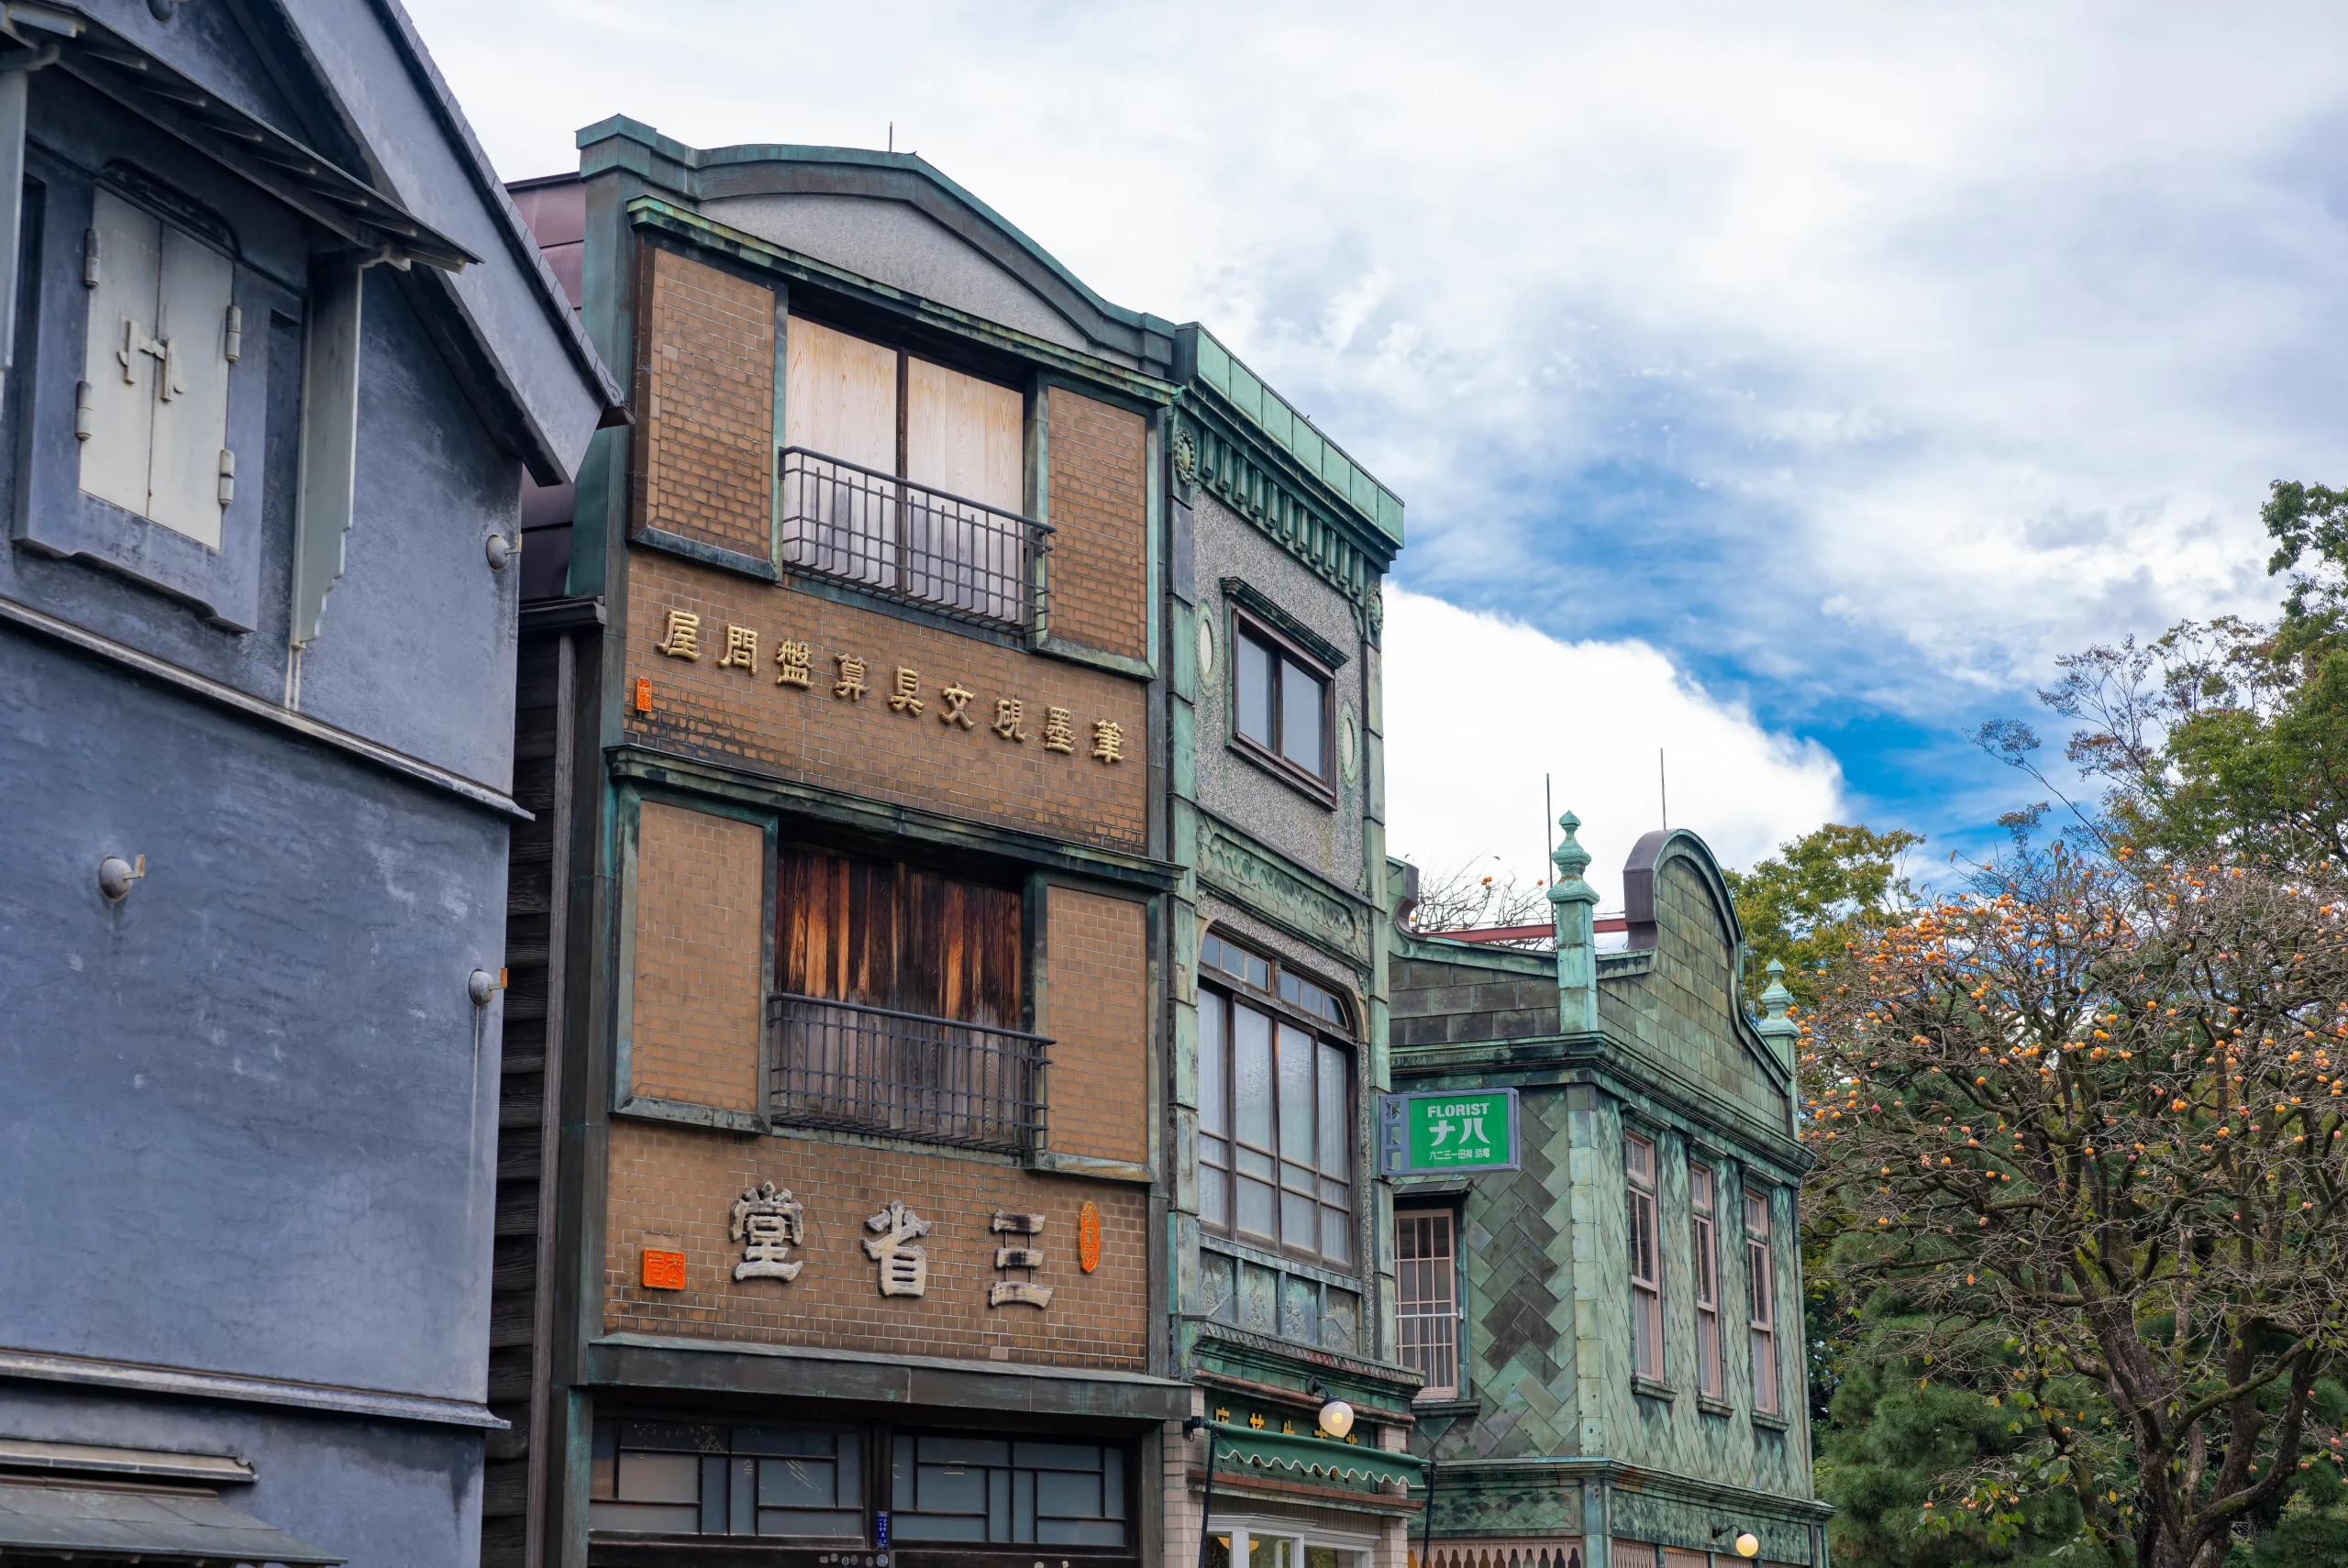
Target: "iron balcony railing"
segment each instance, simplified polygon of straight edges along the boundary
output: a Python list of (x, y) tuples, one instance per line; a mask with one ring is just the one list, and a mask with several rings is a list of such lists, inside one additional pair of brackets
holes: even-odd
[(769, 1020), (772, 1042), (770, 1114), (776, 1124), (857, 1131), (936, 1143), (1025, 1154), (1039, 1146), (1044, 1131), (1047, 1038), (990, 1026), (792, 994), (770, 997)]
[(928, 607), (955, 618), (1024, 630), (1040, 627), (1045, 603), (1043, 562), (1053, 530), (1044, 523), (804, 448), (786, 447), (780, 452), (781, 560), (787, 569), (831, 578)]

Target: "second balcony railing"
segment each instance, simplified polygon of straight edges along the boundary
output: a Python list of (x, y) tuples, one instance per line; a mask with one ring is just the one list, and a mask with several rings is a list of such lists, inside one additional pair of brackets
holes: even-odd
[(1039, 627), (1045, 606), (1042, 565), (1052, 530), (1040, 521), (803, 448), (787, 447), (780, 452), (781, 562), (786, 569), (827, 577), (928, 607), (955, 618), (1021, 630)]
[(1040, 1145), (1044, 1128), (1044, 1077), (1047, 1038), (1014, 1031), (792, 994), (770, 997), (769, 1019), (771, 1040), (770, 1115), (777, 1124), (847, 1130), (942, 1144), (1026, 1154)]

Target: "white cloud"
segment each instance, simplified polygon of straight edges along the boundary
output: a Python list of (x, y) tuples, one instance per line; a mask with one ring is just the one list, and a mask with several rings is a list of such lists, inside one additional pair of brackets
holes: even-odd
[(418, 24), (502, 169), (516, 177), (573, 167), (572, 128), (623, 112), (690, 143), (837, 143), (917, 149), (1122, 305), (1205, 321), (1407, 500), (1412, 529), (1401, 580), (1589, 637), (1644, 637), (1685, 667), (1733, 670), (1776, 717), (1892, 712), (1925, 729), (1974, 704), (2028, 701), (2055, 652), (2195, 615), (2267, 605), (2255, 509), (2270, 478), (2347, 478), (2348, 298), (2347, 8), (2312, 4), (2220, 7), (1664, 0), (1638, 7), (1499, 3), (1340, 7), (1210, 0), (1180, 7), (916, 4), (893, 9), (725, 0), (662, 9), (606, 0), (411, 0)]
[(1390, 591), (1387, 600), (1384, 705), (1390, 852), (1438, 875), (1473, 860), (1529, 883), (1543, 873), (1544, 773), (1552, 776), (1556, 808), (1582, 818), (1581, 838), (1595, 858), (1589, 875), (1607, 909), (1621, 907), (1621, 868), (1639, 835), (1661, 824), (1656, 752), (1667, 753), (1671, 823), (1699, 833), (1725, 864), (1741, 868), (1841, 812), (1841, 771), (1819, 745), (1765, 731), (1742, 706), (1721, 701), (1687, 679), (1662, 652), (1640, 642), (1562, 642), (1525, 624), (1405, 591)]

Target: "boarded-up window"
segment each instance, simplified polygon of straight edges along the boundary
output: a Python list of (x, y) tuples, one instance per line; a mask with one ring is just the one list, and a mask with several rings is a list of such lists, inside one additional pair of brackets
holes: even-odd
[(1018, 893), (951, 878), (909, 865), (804, 850), (787, 850), (781, 856), (777, 966), (779, 988), (788, 993), (1014, 1030), (1022, 1026), (1022, 901)]
[(783, 558), (787, 563), (992, 620), (1018, 624), (1024, 619), (1029, 595), (1029, 538), (1024, 521), (1025, 399), (1020, 391), (794, 316), (788, 325), (781, 507)]

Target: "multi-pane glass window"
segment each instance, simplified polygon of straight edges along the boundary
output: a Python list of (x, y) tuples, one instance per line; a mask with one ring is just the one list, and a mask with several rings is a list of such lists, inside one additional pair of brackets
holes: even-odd
[(1295, 1534), (1296, 1527), (1270, 1520), (1231, 1520), (1217, 1518), (1210, 1523), (1204, 1555), (1205, 1568), (1367, 1568), (1370, 1555), (1366, 1543), (1339, 1542)]
[(1252, 988), (1277, 994), (1281, 999), (1350, 1032), (1349, 1015), (1342, 999), (1333, 992), (1287, 969), (1279, 970), (1276, 985), (1268, 961), (1211, 933), (1201, 940), (1201, 964), (1203, 968), (1218, 969)]
[(1770, 1242), (1770, 1213), (1767, 1195), (1748, 1190), (1743, 1195), (1750, 1297), (1750, 1334), (1755, 1410), (1775, 1415), (1780, 1408), (1778, 1355), (1775, 1326), (1776, 1276)]
[(1689, 1170), (1698, 1349), (1699, 1394), (1716, 1399), (1723, 1397), (1723, 1373), (1719, 1309), (1718, 1251), (1714, 1176), (1710, 1167), (1695, 1163)]
[[(1200, 1202), (1202, 1220), (1210, 1230), (1346, 1267), (1354, 1264), (1352, 1053), (1274, 1010), (1204, 985), (1200, 988)], [(1268, 963), (1210, 936), (1207, 942), (1226, 973), (1235, 957), (1244, 974), (1256, 966), (1268, 978)]]
[(1126, 1544), (1127, 1509), (1124, 1450), (1092, 1444), (909, 1434), (893, 1438), (892, 1465), (892, 1539), (903, 1542), (948, 1541), (1118, 1548)]
[(589, 1523), (593, 1529), (637, 1533), (761, 1536), (863, 1541), (867, 1536), (859, 1433), (688, 1422), (602, 1420), (594, 1427), (591, 1458)]
[(1330, 770), (1326, 746), (1330, 677), (1299, 652), (1247, 621), (1241, 621), (1236, 631), (1234, 667), (1234, 728), (1239, 737), (1317, 780), (1325, 780)]
[(1457, 1309), (1456, 1297), (1455, 1219), (1449, 1210), (1396, 1211), (1397, 1254), (1397, 1315), (1401, 1363), (1419, 1372), (1423, 1379), (1421, 1397), (1456, 1395), (1458, 1386)]
[(1634, 1371), (1639, 1377), (1661, 1381), (1665, 1364), (1656, 1178), (1656, 1150), (1651, 1141), (1633, 1135), (1625, 1137), (1625, 1164), (1628, 1179), (1628, 1242), (1634, 1338)]

